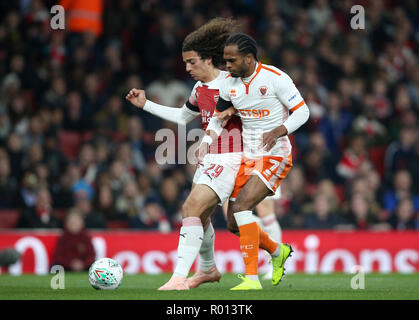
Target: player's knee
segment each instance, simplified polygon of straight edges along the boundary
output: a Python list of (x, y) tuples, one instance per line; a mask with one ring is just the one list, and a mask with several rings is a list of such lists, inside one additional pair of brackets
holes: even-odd
[(188, 198), (184, 203), (182, 206), (182, 214), (183, 218), (191, 217), (195, 216), (199, 216), (200, 215), (196, 215), (197, 211), (197, 202), (192, 199), (193, 198)]
[(203, 203), (194, 197), (189, 196), (186, 200), (182, 206), (182, 214), (183, 218), (190, 217), (201, 217), (207, 208), (207, 206)]
[(233, 204), (232, 208), (233, 212), (234, 213), (242, 211), (249, 210), (247, 204), (243, 202), (239, 201), (237, 201)]

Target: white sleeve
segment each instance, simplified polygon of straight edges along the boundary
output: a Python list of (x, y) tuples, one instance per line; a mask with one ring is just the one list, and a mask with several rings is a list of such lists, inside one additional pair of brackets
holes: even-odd
[(210, 120), (206, 129), (206, 131), (212, 130), (213, 131), (218, 135), (219, 137), (223, 129), (222, 124), (223, 121), (218, 119), (219, 118), (215, 115), (216, 113), (215, 111), (214, 113)]
[(158, 104), (151, 101), (147, 100), (144, 106), (143, 110), (148, 112), (161, 118), (168, 121), (176, 123), (181, 125), (185, 125), (191, 121), (201, 113), (190, 110), (185, 104), (180, 108), (173, 107), (169, 107)]
[(307, 121), (310, 113), (308, 108), (298, 89), (296, 87), (291, 78), (286, 74), (282, 74), (280, 78), (276, 83), (276, 94), (281, 103), (289, 109), (292, 113), (288, 118), (283, 124), (287, 129), (289, 135), (290, 134), (295, 131)]
[(298, 129), (300, 127), (308, 120), (310, 112), (308, 106), (304, 103), (301, 107), (297, 108), (288, 118), (283, 124), (287, 129), (288, 133), (288, 135), (292, 133)]

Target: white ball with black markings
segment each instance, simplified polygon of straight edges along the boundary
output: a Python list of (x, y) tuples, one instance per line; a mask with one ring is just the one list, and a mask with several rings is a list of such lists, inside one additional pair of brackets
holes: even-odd
[(89, 270), (89, 281), (93, 288), (97, 289), (108, 290), (113, 290), (118, 288), (121, 284), (123, 277), (123, 270), (120, 264), (116, 260), (109, 258), (102, 258), (95, 261), (91, 266)]

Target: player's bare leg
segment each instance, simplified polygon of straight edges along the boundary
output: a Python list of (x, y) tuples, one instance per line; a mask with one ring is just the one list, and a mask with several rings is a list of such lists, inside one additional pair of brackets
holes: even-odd
[(194, 187), (185, 202), (182, 208), (183, 215), (182, 226), (180, 230), (178, 249), (178, 259), (176, 267), (171, 278), (166, 284), (159, 288), (159, 290), (189, 290), (189, 285), (186, 278), (194, 261), (199, 253), (204, 237), (204, 231), (203, 224), (201, 220), (201, 215), (206, 220), (205, 214), (208, 215), (208, 212), (216, 206), (220, 200), (215, 192), (210, 188), (208, 186), (199, 184)]
[[(240, 244), (243, 255), (246, 268), (246, 277), (242, 278), (243, 282), (230, 290), (262, 289), (258, 277), (257, 267), (258, 261), (258, 248), (260, 247), (270, 253), (273, 258), (274, 272), (272, 281), (276, 286), (282, 278), (283, 272), (283, 265), (292, 250), (290, 246), (286, 245), (286, 248), (269, 237), (267, 233), (262, 230), (257, 224), (254, 218), (252, 218), (252, 209), (267, 196), (273, 193), (269, 190), (261, 179), (257, 175), (251, 176), (246, 184), (240, 192), (233, 206), (234, 217), (237, 223), (238, 228), (240, 232)], [(285, 252), (281, 252), (283, 247)]]
[(228, 222), (230, 227), (234, 230), (234, 221), (235, 221), (240, 234), (240, 246), (243, 256), (246, 272), (246, 278), (242, 278), (243, 280), (242, 284), (236, 287), (232, 288), (233, 290), (252, 289), (260, 289), (262, 288), (258, 278), (258, 256), (259, 246), (268, 251), (272, 254), (279, 248), (279, 244), (275, 242), (260, 228), (251, 212), (264, 198), (272, 193), (258, 176), (251, 176), (243, 188), (238, 195), (236, 200), (233, 205), (232, 209), (234, 220), (229, 216)]

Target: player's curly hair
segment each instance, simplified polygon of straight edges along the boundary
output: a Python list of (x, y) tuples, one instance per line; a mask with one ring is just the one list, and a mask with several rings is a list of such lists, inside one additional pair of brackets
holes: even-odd
[(199, 56), (203, 59), (212, 58), (212, 62), (215, 67), (222, 67), (225, 63), (223, 57), (223, 53), (224, 45), (229, 36), (239, 29), (239, 23), (231, 18), (214, 18), (191, 33), (184, 39), (182, 49), (183, 52), (188, 51), (196, 51)]

